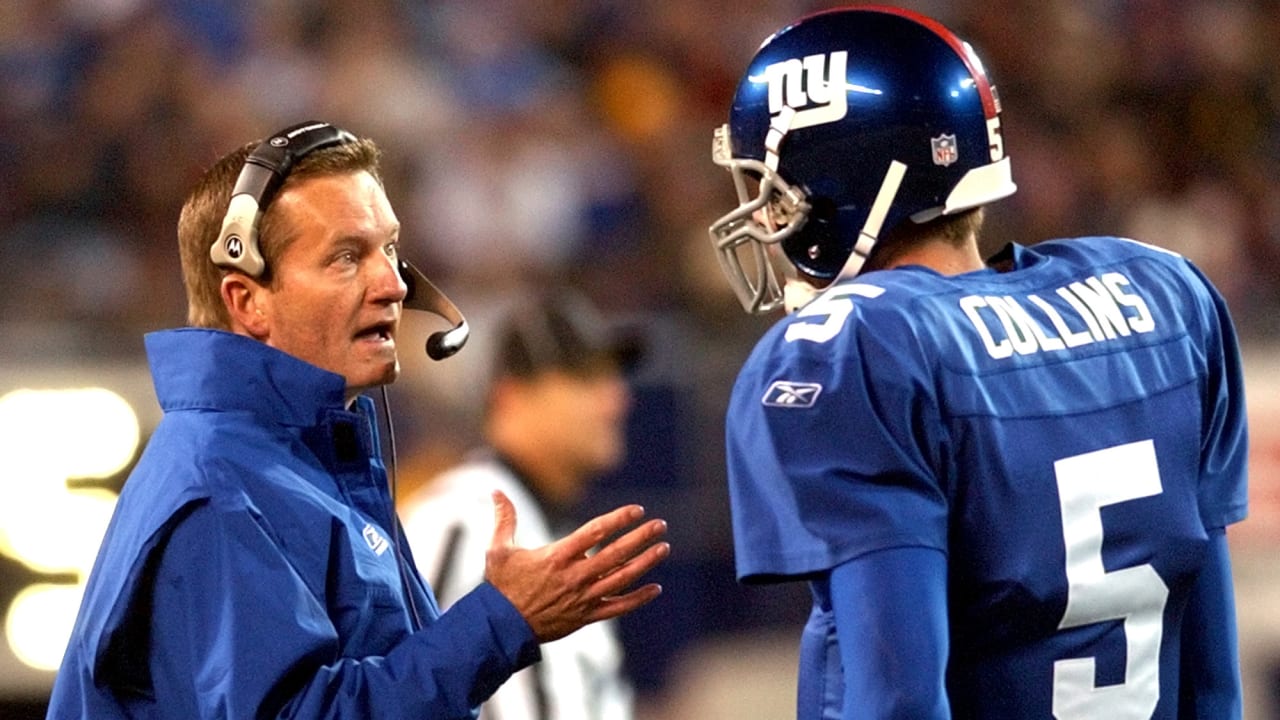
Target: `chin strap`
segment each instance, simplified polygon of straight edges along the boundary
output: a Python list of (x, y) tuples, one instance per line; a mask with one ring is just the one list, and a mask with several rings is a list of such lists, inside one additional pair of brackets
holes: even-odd
[(908, 166), (894, 159), (890, 164), (863, 226), (855, 243), (854, 249), (839, 276), (843, 277), (857, 274), (861, 269), (862, 265), (869, 256), (882, 231), (885, 219), (900, 188)]
[[(855, 276), (859, 273), (874, 247), (883, 228), (884, 221), (901, 186), (907, 167), (904, 163), (894, 160), (890, 164), (863, 227), (856, 240), (852, 251), (836, 279)], [(783, 290), (785, 310), (790, 313), (811, 301), (822, 289), (815, 287), (810, 283), (797, 277), (788, 277)]]
[(791, 314), (808, 303), (822, 291), (808, 282), (797, 278), (790, 278), (785, 281), (783, 289), (783, 306), (787, 314)]

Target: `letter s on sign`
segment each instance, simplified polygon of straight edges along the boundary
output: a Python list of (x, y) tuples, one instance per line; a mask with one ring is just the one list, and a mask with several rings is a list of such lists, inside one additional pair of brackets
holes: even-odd
[(72, 479), (105, 479), (123, 470), (133, 458), (140, 441), (139, 421), (132, 407), (116, 393), (100, 388), (45, 390), (19, 389), (0, 397), (0, 551), (36, 573), (75, 574), (76, 584), (34, 583), (20, 590), (5, 613), (5, 635), (17, 659), (37, 669), (56, 669), (61, 660), (87, 578), (116, 501), (116, 494), (104, 488), (71, 488), (67, 482)]

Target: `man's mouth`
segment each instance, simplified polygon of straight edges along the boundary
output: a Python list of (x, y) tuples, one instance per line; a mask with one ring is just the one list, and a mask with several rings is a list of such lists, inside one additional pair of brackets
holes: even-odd
[(356, 334), (356, 340), (368, 341), (387, 342), (393, 340), (394, 324), (390, 322), (385, 323), (379, 323), (368, 327)]

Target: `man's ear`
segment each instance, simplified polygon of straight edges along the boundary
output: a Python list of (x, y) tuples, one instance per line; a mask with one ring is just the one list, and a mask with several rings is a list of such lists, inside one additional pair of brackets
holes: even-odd
[(231, 272), (222, 279), (220, 288), (221, 296), (231, 321), (231, 331), (241, 334), (245, 334), (264, 341), (269, 335), (270, 328), (269, 317), (269, 290), (255, 280), (237, 272)]

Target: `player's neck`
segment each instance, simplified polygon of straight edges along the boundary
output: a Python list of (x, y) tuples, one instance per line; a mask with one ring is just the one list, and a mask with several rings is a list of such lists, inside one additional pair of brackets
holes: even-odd
[(957, 275), (983, 269), (987, 266), (978, 250), (976, 242), (966, 242), (959, 246), (942, 240), (935, 240), (899, 250), (883, 265), (885, 269), (909, 265), (924, 266), (944, 275)]

